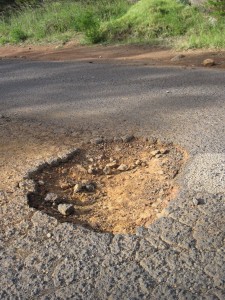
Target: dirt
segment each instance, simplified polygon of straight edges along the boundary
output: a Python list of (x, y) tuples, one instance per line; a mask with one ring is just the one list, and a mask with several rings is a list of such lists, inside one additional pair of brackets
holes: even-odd
[[(128, 143), (120, 141), (116, 141), (105, 142), (98, 144), (87, 144), (76, 152), (71, 160), (55, 166), (49, 166), (41, 171), (34, 173), (31, 177), (35, 182), (36, 188), (36, 192), (29, 195), (29, 202), (30, 206), (43, 211), (48, 214), (55, 217), (61, 222), (71, 222), (75, 224), (81, 224), (96, 231), (102, 232), (123, 233), (134, 233), (136, 227), (149, 225), (157, 218), (162, 215), (164, 209), (170, 200), (176, 197), (178, 189), (175, 179), (187, 158), (186, 152), (178, 147), (171, 144), (167, 145), (150, 141), (144, 141), (140, 139), (135, 139)], [(71, 204), (74, 208), (74, 213), (66, 216), (62, 215), (58, 210), (59, 204)], [(48, 197), (53, 194), (54, 200)]]
[(119, 63), (131, 63), (162, 66), (170, 65), (168, 66), (198, 67), (202, 67), (204, 59), (214, 59), (215, 65), (211, 68), (225, 68), (225, 51), (213, 50), (197, 50), (177, 51), (165, 48), (148, 46), (122, 45), (117, 45), (105, 46), (101, 45), (93, 46), (81, 46), (72, 41), (64, 45), (38, 45), (4, 46), (0, 47), (0, 59), (40, 60), (43, 61), (85, 61), (90, 63), (105, 62), (113, 61)]

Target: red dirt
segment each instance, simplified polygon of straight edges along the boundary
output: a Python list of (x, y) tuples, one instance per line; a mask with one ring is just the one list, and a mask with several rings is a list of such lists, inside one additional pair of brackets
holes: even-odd
[[(171, 66), (196, 67), (203, 67), (202, 62), (206, 59), (210, 58), (214, 59), (216, 65), (211, 68), (225, 68), (225, 50), (191, 50), (179, 52), (170, 49), (148, 46), (122, 45), (104, 46), (100, 45), (94, 46), (82, 46), (78, 45), (74, 42), (70, 42), (65, 45), (58, 46), (54, 45), (47, 45), (39, 46), (41, 45), (9, 46), (0, 47), (0, 59), (22, 59), (48, 61), (73, 61), (104, 62), (131, 63), (149, 65), (164, 66), (168, 65)], [(172, 61), (170, 60), (180, 54), (185, 56), (177, 59), (179, 60)]]

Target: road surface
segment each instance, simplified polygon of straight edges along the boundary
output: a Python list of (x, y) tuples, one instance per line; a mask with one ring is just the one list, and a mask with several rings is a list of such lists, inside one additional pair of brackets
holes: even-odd
[[(225, 71), (185, 68), (172, 68), (81, 62), (39, 62), (6, 60), (0, 62), (0, 169), (2, 176), (0, 188), (0, 299), (184, 299), (225, 299), (224, 213), (225, 207)], [(189, 150), (190, 158), (180, 178), (180, 194), (167, 208), (165, 216), (159, 219), (148, 228), (138, 228), (136, 235), (114, 235), (96, 233), (72, 224), (59, 224), (55, 219), (27, 207), (25, 193), (18, 185), (26, 171), (36, 166), (45, 159), (50, 159), (95, 136), (113, 137), (130, 132), (138, 136), (155, 136), (162, 140), (169, 140)]]

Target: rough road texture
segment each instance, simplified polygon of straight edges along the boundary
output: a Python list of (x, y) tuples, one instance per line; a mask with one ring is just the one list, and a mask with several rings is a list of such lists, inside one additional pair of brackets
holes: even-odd
[[(175, 299), (224, 299), (225, 267), (224, 242), (225, 178), (225, 142), (224, 137), (225, 117), (224, 89), (225, 72), (215, 71), (104, 65), (80, 63), (45, 63), (2, 61), (0, 65), (0, 105), (3, 116), (0, 120), (0, 169), (1, 173), (0, 192), (0, 299)], [(113, 235), (96, 233), (71, 224), (59, 224), (56, 220), (29, 208), (26, 203), (25, 191), (20, 183), (26, 172), (44, 161), (62, 155), (94, 136), (111, 136), (121, 135), (127, 132), (142, 136), (157, 136), (162, 139), (173, 140), (190, 151), (191, 157), (180, 179), (181, 192), (177, 199), (171, 203), (164, 215), (147, 229), (138, 228), (136, 235)]]

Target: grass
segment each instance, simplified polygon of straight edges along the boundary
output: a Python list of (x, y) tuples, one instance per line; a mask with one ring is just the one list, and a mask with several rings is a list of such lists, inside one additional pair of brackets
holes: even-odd
[(86, 42), (94, 43), (98, 42), (98, 34), (100, 23), (119, 17), (127, 11), (130, 5), (127, 1), (121, 0), (111, 0), (85, 1), (85, 5), (83, 2), (68, 0), (51, 2), (35, 8), (30, 6), (23, 6), (18, 10), (14, 11), (7, 17), (2, 16), (0, 20), (0, 43), (14, 43), (23, 42), (25, 39), (31, 42), (59, 40), (64, 40), (66, 35), (68, 40), (78, 33), (83, 33)]
[(61, 41), (65, 42), (78, 35), (81, 43), (136, 43), (157, 44), (171, 46), (179, 48), (225, 48), (225, 17), (211, 15), (206, 11), (187, 5), (187, 1), (183, 0), (142, 0), (134, 4), (132, 4), (126, 0), (93, 0), (81, 1), (66, 0), (50, 2), (35, 8), (28, 6), (24, 6), (20, 9), (0, 18), (0, 44), (28, 42), (30, 43), (39, 42), (48, 42)]

